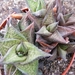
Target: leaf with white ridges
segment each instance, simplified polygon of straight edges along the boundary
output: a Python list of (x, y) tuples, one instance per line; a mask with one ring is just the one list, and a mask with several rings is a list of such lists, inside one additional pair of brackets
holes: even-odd
[(3, 37), (6, 38), (11, 38), (18, 39), (23, 41), (27, 41), (25, 37), (26, 36), (24, 36), (16, 29), (11, 25), (11, 27), (6, 28), (8, 29), (5, 36)]
[(42, 25), (48, 25), (54, 23), (55, 19), (54, 21), (52, 10), (53, 9), (49, 9), (48, 8), (47, 13), (44, 18), (42, 22)]
[(46, 8), (45, 1), (43, 0), (38, 0), (37, 3), (38, 1), (37, 5), (36, 10), (37, 11), (41, 9), (45, 9)]
[(20, 62), (24, 61), (27, 57), (26, 56), (20, 57), (16, 54), (16, 49), (17, 45), (15, 45), (11, 47), (3, 58), (2, 62), (6, 64), (17, 62), (19, 63)]
[(34, 41), (34, 23), (32, 23), (26, 28), (25, 29), (25, 30), (21, 32), (26, 38), (28, 41), (29, 42), (34, 43), (33, 39)]
[(53, 33), (50, 33), (46, 28), (46, 26), (42, 26), (42, 28), (37, 32), (35, 33), (43, 36), (49, 36)]
[(13, 46), (15, 44), (17, 44), (21, 42), (21, 41), (17, 39), (12, 39), (14, 38), (10, 39), (12, 38), (9, 38), (5, 39), (1, 39), (0, 42), (0, 50), (3, 56), (6, 52), (7, 52), (9, 48)]
[(22, 64), (26, 64), (33, 61), (33, 60), (43, 57), (53, 56), (41, 50), (32, 44), (28, 42), (24, 42), (25, 46), (26, 45), (28, 49), (28, 54), (27, 59), (23, 62), (22, 63)]
[(25, 65), (17, 64), (15, 65), (18, 69), (19, 70), (23, 73), (27, 75), (37, 75), (38, 69), (38, 60), (36, 60), (30, 63)]
[(47, 26), (47, 30), (51, 32), (54, 32), (57, 28), (58, 22), (55, 22)]
[(66, 41), (61, 35), (58, 31), (55, 31), (51, 36), (47, 37), (48, 40), (53, 42), (64, 43), (69, 43), (67, 42)]
[(68, 26), (64, 27), (62, 26), (58, 26), (58, 30), (61, 35), (61, 36), (65, 37), (71, 35), (74, 31), (75, 33), (75, 29), (72, 29), (75, 27), (72, 28)]
[(41, 18), (45, 16), (46, 12), (46, 9), (43, 9), (39, 10), (35, 12), (33, 12), (33, 16), (34, 15), (37, 17), (41, 17)]
[(35, 12), (37, 7), (37, 1), (31, 0), (26, 0), (26, 2), (32, 12)]

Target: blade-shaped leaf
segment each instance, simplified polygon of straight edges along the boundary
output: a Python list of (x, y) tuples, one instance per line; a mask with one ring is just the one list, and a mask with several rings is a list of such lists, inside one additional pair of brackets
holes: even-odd
[(18, 24), (20, 31), (26, 30), (25, 29), (31, 22), (28, 18), (28, 13), (25, 14), (23, 14), (23, 16), (21, 20), (20, 20)]
[(29, 7), (32, 12), (35, 12), (37, 7), (37, 1), (33, 0), (26, 0), (26, 3)]
[(61, 35), (58, 31), (55, 31), (52, 35), (46, 38), (47, 39), (50, 41), (54, 42), (63, 43), (69, 43), (67, 42), (66, 41)]
[(68, 22), (68, 20), (72, 14), (73, 13), (68, 13), (70, 14), (67, 14), (63, 16), (66, 23), (67, 20)]
[(63, 50), (59, 45), (58, 47), (58, 52), (60, 56), (60, 57), (66, 61), (67, 60), (66, 57), (67, 51)]
[(37, 7), (36, 6), (36, 11), (40, 10), (41, 9), (45, 9), (46, 7), (45, 1), (43, 0), (38, 0)]
[(51, 34), (46, 28), (46, 26), (42, 26), (42, 28), (37, 32), (35, 33), (43, 36), (50, 36)]
[(54, 32), (57, 28), (58, 22), (54, 22), (56, 23), (53, 23), (47, 26), (47, 30), (51, 32)]
[(60, 25), (64, 25), (65, 23), (65, 21), (62, 13), (59, 13), (57, 19), (59, 21)]
[(36, 35), (36, 42), (42, 42), (46, 43), (48, 42), (39, 35)]
[(28, 18), (32, 21), (30, 22), (34, 22), (35, 28), (35, 30), (37, 30), (41, 27), (42, 19), (44, 18), (40, 18), (36, 17), (29, 12), (27, 12), (28, 14)]
[(9, 65), (4, 65), (5, 70), (5, 74), (8, 75), (14, 75), (12, 74), (17, 75), (22, 75), (22, 71), (21, 73), (14, 65), (11, 64), (7, 64)]
[(17, 39), (1, 39), (0, 42), (0, 50), (3, 56), (6, 52), (7, 52), (7, 50), (15, 44), (19, 44), (21, 41)]
[(71, 29), (73, 28), (66, 26), (68, 27), (58, 26), (58, 30), (60, 34), (64, 37), (65, 37), (72, 34), (74, 31), (75, 33), (75, 29)]
[(19, 70), (23, 73), (27, 75), (37, 75), (38, 69), (38, 61), (36, 60), (30, 63), (25, 65), (17, 64), (15, 65), (18, 69)]
[(73, 14), (68, 20), (66, 23), (66, 25), (71, 25), (75, 23), (75, 14)]
[(25, 29), (25, 30), (21, 32), (26, 38), (29, 42), (34, 43), (34, 22), (32, 23), (26, 28)]
[(32, 44), (28, 42), (24, 42), (28, 49), (28, 54), (27, 59), (21, 64), (26, 64), (34, 60), (39, 58), (44, 57), (53, 56), (39, 49), (35, 46)]
[(50, 10), (47, 10), (47, 13), (44, 18), (42, 22), (42, 25), (48, 25), (52, 23), (54, 23), (55, 20), (54, 20), (52, 12), (52, 9), (48, 9)]
[(35, 12), (33, 12), (33, 16), (34, 15), (37, 17), (44, 17), (46, 13), (46, 9), (43, 9), (39, 10)]
[(16, 29), (11, 25), (11, 27), (8, 26), (7, 30), (8, 29), (5, 36), (3, 37), (6, 38), (12, 38), (21, 40), (26, 41), (28, 40)]
[(11, 47), (5, 55), (2, 60), (3, 63), (7, 64), (11, 63), (18, 62), (18, 63), (24, 61), (27, 57), (28, 56), (19, 57), (16, 53), (16, 49), (17, 45), (15, 45)]

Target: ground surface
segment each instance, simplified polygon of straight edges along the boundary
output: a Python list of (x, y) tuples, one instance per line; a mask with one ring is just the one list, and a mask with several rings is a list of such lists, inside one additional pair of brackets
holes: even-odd
[[(49, 61), (49, 62), (45, 60), (44, 62), (43, 60), (44, 65), (43, 69), (44, 73), (43, 75), (60, 75), (65, 69), (69, 63), (70, 62), (70, 58), (69, 60), (65, 62), (66, 61), (61, 60)], [(26, 6), (24, 5), (26, 5), (24, 0), (0, 0), (0, 22), (1, 24), (2, 20), (4, 20), (7, 16), (13, 12), (12, 8), (16, 7), (21, 9), (22, 8)], [(75, 12), (75, 0), (64, 0), (64, 6), (66, 7), (67, 11), (72, 12), (70, 11)], [(67, 74), (68, 75), (75, 75), (75, 62), (74, 60), (72, 67), (71, 68)], [(47, 2), (49, 1), (47, 0), (46, 0)]]

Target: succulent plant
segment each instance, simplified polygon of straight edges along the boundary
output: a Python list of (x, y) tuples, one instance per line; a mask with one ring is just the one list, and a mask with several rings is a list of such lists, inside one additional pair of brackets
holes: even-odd
[[(59, 56), (66, 61), (66, 55), (69, 53), (73, 53), (75, 52), (74, 47), (75, 49), (75, 34), (75, 26), (73, 25), (74, 23), (73, 21), (69, 21), (69, 20), (72, 16), (72, 13), (66, 14), (60, 5), (60, 2), (57, 0), (54, 4), (55, 0), (53, 0), (47, 5), (44, 0), (26, 0), (27, 5), (29, 10), (24, 12), (25, 11), (21, 10), (16, 14), (13, 14), (11, 15), (12, 19), (9, 18), (10, 21), (7, 24), (5, 28), (6, 28), (6, 34), (5, 32), (4, 37), (2, 33), (1, 32), (0, 45), (0, 51), (3, 57), (2, 58), (0, 61), (1, 64), (4, 64), (5, 70), (5, 74), (12, 75), (20, 75), (24, 74), (29, 75), (37, 75), (38, 73), (38, 60), (42, 57), (47, 57), (50, 59), (48, 60), (53, 60)], [(18, 20), (16, 25), (11, 24), (13, 17), (20, 20)], [(17, 10), (19, 10), (18, 8)], [(17, 15), (18, 14), (20, 15)]]

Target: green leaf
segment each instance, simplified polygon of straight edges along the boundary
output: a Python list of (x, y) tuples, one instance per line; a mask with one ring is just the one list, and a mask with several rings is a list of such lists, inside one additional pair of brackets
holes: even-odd
[(44, 0), (38, 0), (37, 7), (36, 6), (36, 11), (37, 11), (41, 9), (46, 9), (46, 5)]
[(18, 24), (20, 31), (26, 30), (25, 29), (31, 22), (28, 18), (28, 13), (24, 13), (26, 14), (23, 14), (23, 16), (21, 20), (20, 20)]
[(49, 36), (53, 33), (50, 33), (46, 28), (46, 26), (42, 26), (40, 30), (37, 32), (35, 33), (43, 36)]
[(37, 75), (38, 69), (38, 61), (36, 60), (30, 63), (25, 65), (17, 64), (15, 65), (18, 69), (19, 70), (23, 73), (27, 75)]
[(67, 14), (63, 16), (65, 21), (65, 22), (69, 19), (72, 14), (73, 13), (68, 13), (70, 14)]
[(44, 17), (46, 13), (46, 9), (43, 9), (39, 10), (35, 12), (31, 13), (37, 17), (39, 17), (43, 18)]
[(11, 25), (11, 27), (8, 27), (7, 29), (6, 36), (5, 34), (4, 38), (11, 38), (18, 39), (22, 41), (27, 41), (27, 39), (16, 29)]
[(32, 23), (27, 27), (26, 27), (24, 31), (21, 32), (26, 38), (28, 41), (29, 42), (34, 43), (34, 22)]
[(51, 9), (47, 9), (47, 12), (42, 22), (42, 25), (47, 25), (51, 24), (55, 22), (53, 15), (52, 8)]
[(58, 23), (59, 22), (55, 22), (47, 26), (47, 30), (51, 32), (53, 32), (57, 29)]
[(1, 39), (0, 42), (0, 50), (3, 56), (6, 52), (7, 52), (10, 47), (11, 47), (15, 44), (17, 44), (21, 42), (21, 41), (17, 39), (12, 39), (14, 38), (10, 39), (12, 38), (7, 39), (9, 38), (5, 39)]
[(26, 56), (28, 53), (28, 49), (27, 48), (23, 43), (22, 41), (17, 47), (16, 50), (16, 54), (20, 57)]
[(33, 0), (26, 0), (26, 3), (29, 7), (32, 12), (35, 12), (37, 7), (37, 1)]
[(11, 64), (7, 64), (9, 65), (4, 65), (5, 70), (5, 74), (8, 75), (14, 75), (12, 74), (17, 75), (22, 75), (22, 71), (21, 73), (14, 65)]
[(61, 44), (59, 45), (61, 49), (66, 50), (69, 46), (65, 44)]
[(27, 59), (23, 62), (22, 63), (22, 64), (26, 64), (33, 61), (33, 60), (43, 57), (53, 56), (41, 50), (32, 44), (28, 42), (24, 42), (25, 46), (26, 45), (28, 49), (28, 54)]
[(3, 58), (2, 62), (6, 64), (17, 62), (18, 63), (23, 61), (26, 60), (27, 56), (19, 57), (16, 53), (16, 49), (17, 45), (15, 45), (11, 47), (8, 51)]
[(59, 45), (58, 47), (58, 52), (60, 56), (60, 57), (66, 61), (67, 60), (66, 57), (67, 51), (63, 50)]
[(45, 1), (43, 0), (26, 0), (27, 3), (31, 11), (33, 12), (37, 11), (41, 9), (45, 9), (46, 7)]

